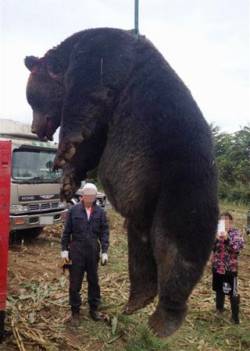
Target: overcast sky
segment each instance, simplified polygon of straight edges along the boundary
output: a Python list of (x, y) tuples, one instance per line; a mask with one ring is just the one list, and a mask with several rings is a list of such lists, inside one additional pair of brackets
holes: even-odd
[[(140, 32), (148, 37), (156, 46), (190, 89), (208, 122), (212, 122), (219, 126), (221, 130), (230, 132), (235, 131), (250, 122), (250, 0), (140, 0), (140, 15), (139, 22)], [(58, 44), (73, 33), (83, 29), (106, 26), (127, 29), (133, 28), (134, 22), (134, 0), (0, 0), (1, 21), (0, 88), (0, 118), (7, 118), (30, 123), (32, 119), (32, 113), (25, 97), (25, 88), (29, 73), (22, 61), (26, 55), (43, 56), (47, 50)]]

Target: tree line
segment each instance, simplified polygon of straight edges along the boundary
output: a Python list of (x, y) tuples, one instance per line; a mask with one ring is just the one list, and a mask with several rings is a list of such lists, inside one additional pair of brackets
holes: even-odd
[(219, 181), (219, 199), (226, 200), (232, 202), (239, 202), (249, 204), (250, 202), (250, 126), (245, 126), (238, 131), (233, 133), (227, 133), (220, 131), (219, 127), (212, 125), (211, 128), (214, 139), (216, 161), (218, 169)]

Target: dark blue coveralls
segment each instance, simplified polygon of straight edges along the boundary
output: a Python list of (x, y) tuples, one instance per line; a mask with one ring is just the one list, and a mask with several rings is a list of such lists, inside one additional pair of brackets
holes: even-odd
[(91, 310), (96, 310), (100, 302), (100, 289), (98, 281), (98, 265), (100, 253), (100, 243), (101, 247), (102, 253), (107, 253), (109, 245), (109, 229), (105, 213), (103, 209), (97, 205), (93, 204), (89, 220), (85, 208), (82, 201), (74, 206), (69, 210), (61, 241), (62, 251), (68, 250), (72, 264), (69, 270), (70, 274), (69, 299), (69, 303), (71, 306), (72, 313), (79, 313), (81, 302), (80, 292), (85, 271), (87, 273), (88, 289), (88, 302)]

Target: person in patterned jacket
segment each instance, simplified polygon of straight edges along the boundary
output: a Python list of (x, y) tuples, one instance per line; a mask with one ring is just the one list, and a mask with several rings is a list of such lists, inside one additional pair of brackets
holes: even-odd
[(239, 311), (240, 295), (238, 294), (237, 287), (238, 261), (238, 256), (244, 245), (244, 242), (239, 230), (233, 227), (233, 218), (229, 211), (221, 214), (217, 233), (212, 255), (212, 272), (213, 276), (212, 285), (213, 289), (216, 293), (216, 310), (219, 312), (224, 312), (224, 307), (225, 295), (229, 295), (231, 305), (232, 319), (234, 323), (239, 324)]

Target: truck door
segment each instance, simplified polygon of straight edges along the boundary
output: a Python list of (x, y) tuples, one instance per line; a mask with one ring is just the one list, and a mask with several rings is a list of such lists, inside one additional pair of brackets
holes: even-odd
[(4, 334), (4, 327), (5, 311), (7, 295), (7, 276), (8, 254), (9, 230), (9, 220), (10, 198), (11, 157), (11, 141), (0, 141), (0, 342), (2, 341)]

